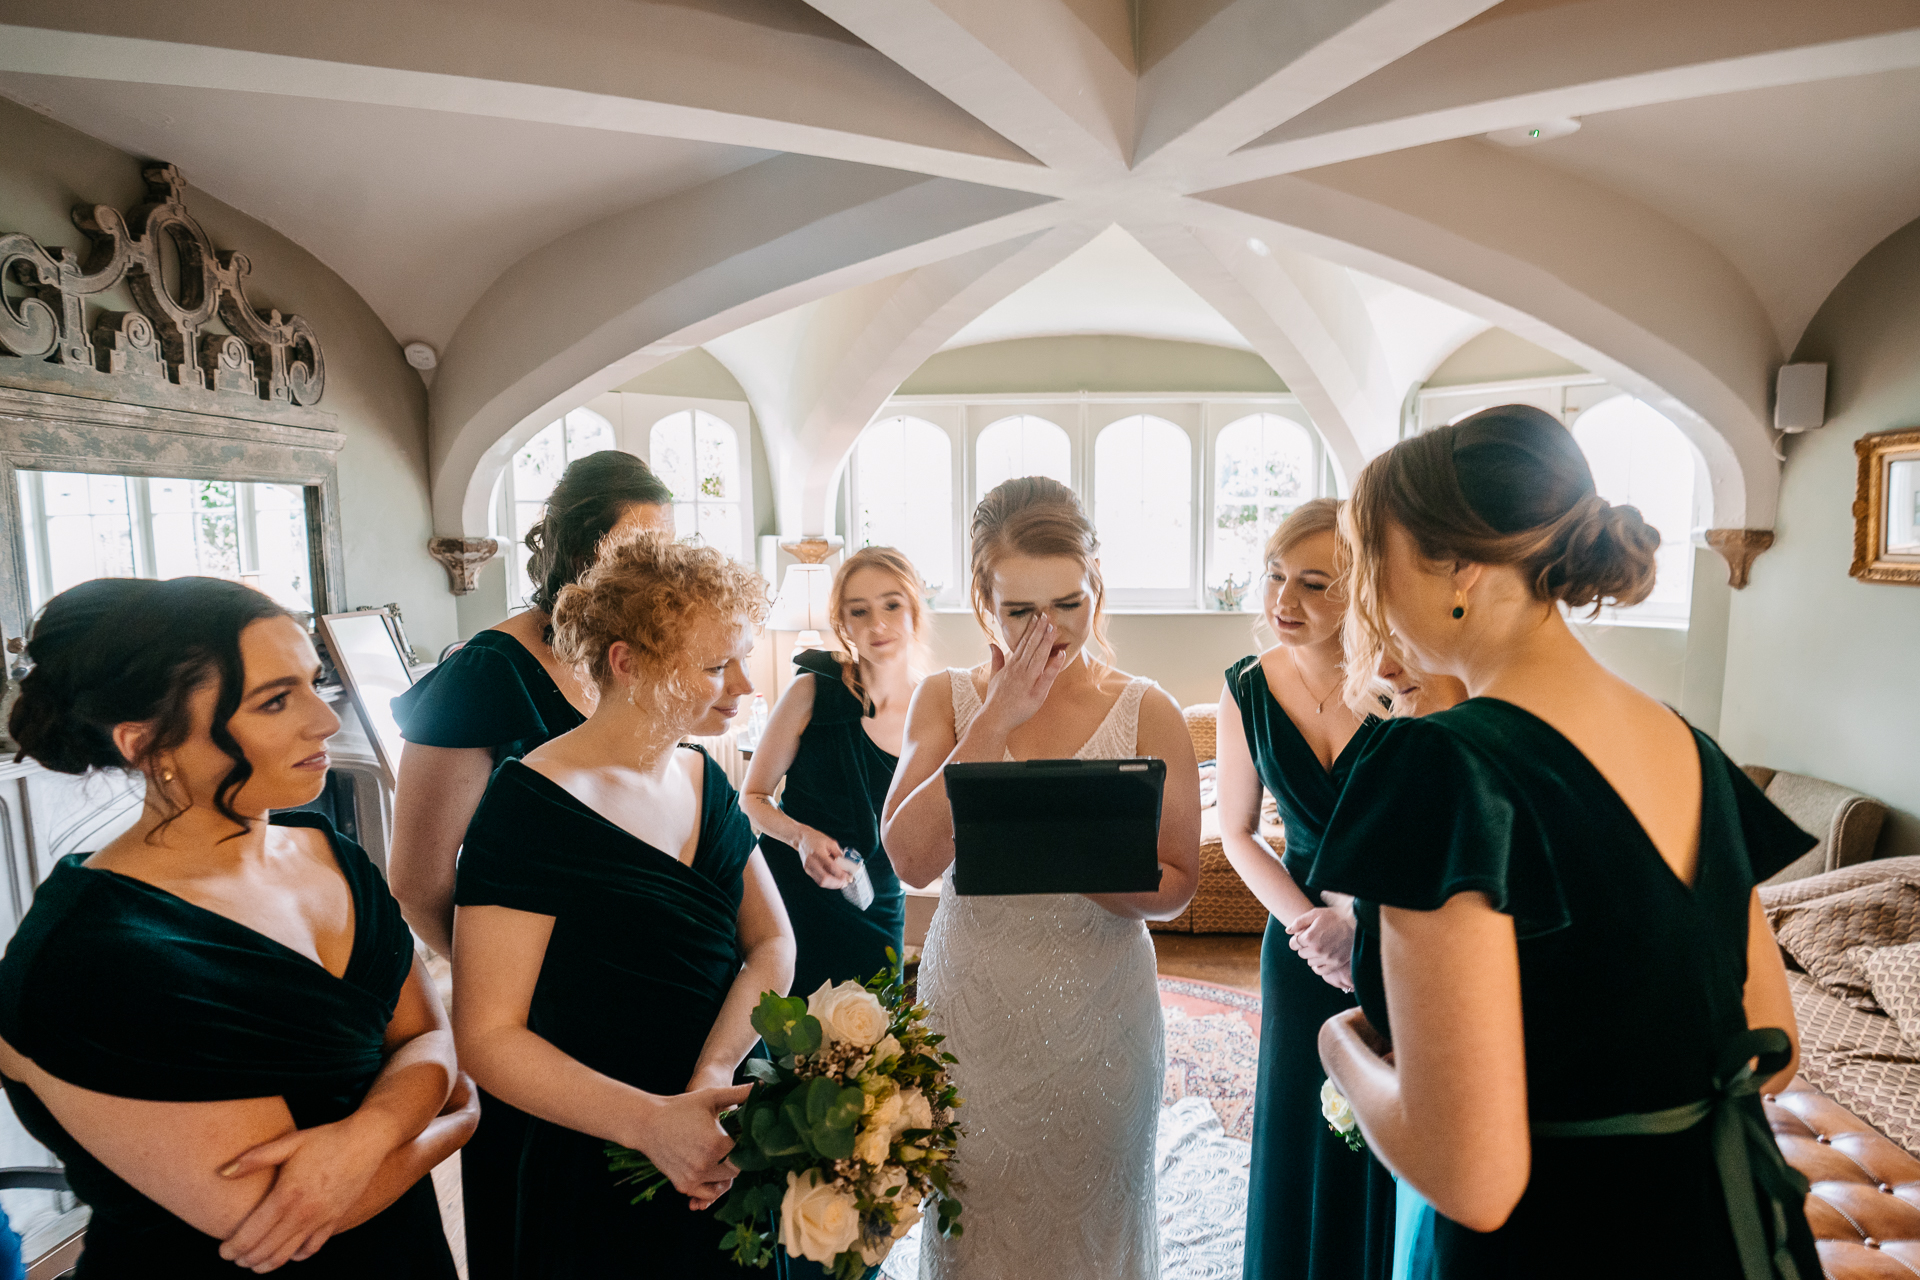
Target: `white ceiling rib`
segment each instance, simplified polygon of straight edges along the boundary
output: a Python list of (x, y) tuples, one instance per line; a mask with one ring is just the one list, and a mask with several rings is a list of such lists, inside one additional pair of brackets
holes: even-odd
[[(1276, 364), (1350, 463), (1390, 441), (1400, 400), (1448, 344), (1496, 321), (1653, 397), (1696, 435), (1715, 470), (1715, 523), (1766, 527), (1778, 485), (1766, 429), (1767, 380), (1824, 296), (1867, 247), (1920, 212), (1920, 17), (1909, 0), (1504, 0), (809, 0), (558, 0), (534, 10), (512, 1), (346, 0), (306, 8), (233, 0), (75, 10), (54, 0), (10, 0), (0, 30), (0, 91), (127, 149), (176, 161), (198, 186), (272, 223), (340, 270), (396, 332), (446, 346), (431, 398), (436, 526), (466, 533), (510, 441), (543, 414), (728, 331), (762, 417), (792, 437), (779, 482), (783, 528), (815, 533), (829, 517), (824, 485), (877, 387), (938, 347), (1041, 332), (1136, 332), (1251, 348)], [(1552, 116), (1582, 117), (1580, 132), (1512, 152), (1477, 137)], [(500, 316), (550, 317), (533, 343)]]

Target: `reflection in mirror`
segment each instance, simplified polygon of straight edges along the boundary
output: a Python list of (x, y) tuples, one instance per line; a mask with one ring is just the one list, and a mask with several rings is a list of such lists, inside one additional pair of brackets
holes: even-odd
[(252, 585), (292, 611), (316, 610), (305, 491), (298, 485), (221, 480), (199, 480), (23, 470), (17, 472), (31, 610), (36, 612), (53, 596), (79, 582), (99, 577), (171, 578), (191, 574), (218, 577)]
[(390, 781), (395, 778), (404, 740), (391, 710), (391, 700), (407, 691), (412, 685), (412, 675), (384, 611), (372, 610), (324, 615), (319, 619), (321, 632), (335, 666), (359, 710)]

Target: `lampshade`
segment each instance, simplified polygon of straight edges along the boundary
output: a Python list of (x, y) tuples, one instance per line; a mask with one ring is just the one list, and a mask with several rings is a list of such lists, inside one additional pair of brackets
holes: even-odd
[(829, 601), (833, 570), (823, 564), (803, 564), (788, 566), (780, 591), (771, 612), (767, 625), (771, 630), (816, 633), (829, 626)]

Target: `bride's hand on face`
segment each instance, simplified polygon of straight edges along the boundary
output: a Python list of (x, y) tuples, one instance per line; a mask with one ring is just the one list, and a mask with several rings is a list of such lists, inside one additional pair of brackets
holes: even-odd
[(1049, 619), (1037, 616), (1007, 654), (997, 643), (990, 646), (992, 657), (988, 691), (981, 714), (992, 717), (1002, 730), (1009, 733), (1031, 719), (1045, 701), (1055, 679), (1068, 663), (1070, 649), (1053, 652), (1057, 629)]

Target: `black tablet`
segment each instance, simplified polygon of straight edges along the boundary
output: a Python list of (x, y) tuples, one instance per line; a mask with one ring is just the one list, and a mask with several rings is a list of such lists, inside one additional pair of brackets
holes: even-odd
[(943, 775), (955, 825), (954, 891), (965, 896), (1153, 892), (1159, 888), (1158, 831), (1166, 765), (1159, 759), (1050, 759), (996, 763), (947, 764)]

